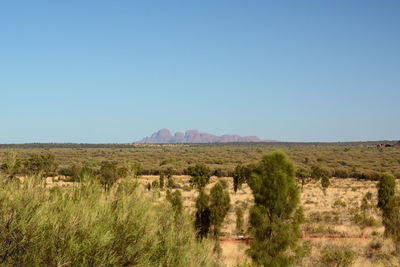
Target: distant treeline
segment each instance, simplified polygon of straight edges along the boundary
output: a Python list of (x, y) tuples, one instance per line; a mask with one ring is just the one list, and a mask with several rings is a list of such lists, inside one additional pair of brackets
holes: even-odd
[(0, 165), (7, 157), (7, 153), (15, 154), (21, 163), (20, 174), (29, 173), (32, 166), (37, 167), (41, 158), (51, 153), (57, 166), (53, 173), (73, 167), (88, 167), (99, 170), (104, 162), (114, 162), (120, 165), (142, 165), (143, 174), (159, 175), (168, 169), (172, 169), (174, 175), (185, 174), (189, 165), (200, 163), (209, 166), (215, 176), (223, 177), (231, 176), (237, 165), (247, 165), (255, 163), (261, 156), (274, 151), (284, 151), (295, 164), (297, 169), (304, 169), (308, 172), (312, 167), (317, 166), (327, 170), (330, 176), (341, 178), (355, 178), (373, 180), (379, 179), (381, 173), (391, 172), (395, 177), (400, 178), (400, 147), (377, 148), (376, 142), (330, 143), (275, 143), (237, 143), (203, 144), (79, 144), (67, 143), (63, 144), (53, 143), (14, 144), (0, 145)]
[(12, 144), (0, 144), (0, 149), (19, 148), (26, 148), (24, 149), (37, 148), (41, 149), (52, 148), (121, 148), (144, 147), (179, 147), (183, 146), (194, 147), (291, 147), (314, 146), (372, 146), (383, 143), (395, 144), (398, 141), (392, 141), (384, 140), (382, 141), (370, 141), (348, 142), (247, 142), (225, 143), (190, 143), (168, 144), (169, 143), (161, 144), (122, 143), (100, 143), (96, 144), (88, 143), (34, 143)]

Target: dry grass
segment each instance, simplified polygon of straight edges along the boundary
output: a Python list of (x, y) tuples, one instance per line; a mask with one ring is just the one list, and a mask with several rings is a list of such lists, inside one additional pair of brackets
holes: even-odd
[[(371, 207), (369, 214), (377, 219), (378, 226), (359, 226), (353, 220), (354, 215), (359, 209), (362, 199), (367, 192), (371, 192), (373, 196), (371, 203), (376, 203), (377, 194), (376, 181), (364, 181), (353, 179), (331, 179), (331, 184), (325, 196), (319, 182), (311, 181), (305, 185), (301, 195), (301, 201), (306, 219), (302, 229), (307, 236), (312, 234), (318, 237), (309, 241), (311, 245), (311, 254), (303, 260), (302, 266), (312, 266), (319, 262), (321, 249), (329, 244), (353, 250), (357, 256), (354, 266), (386, 266), (390, 264), (400, 264), (399, 260), (392, 256), (393, 247), (390, 240), (383, 240), (383, 227), (380, 223), (380, 216), (377, 209)], [(218, 179), (226, 180), (228, 187), (232, 206), (224, 222), (222, 230), (223, 235), (234, 238), (236, 237), (235, 228), (235, 208), (239, 206), (248, 211), (253, 201), (250, 188), (246, 185), (235, 194), (233, 190), (232, 179), (227, 177), (222, 178), (212, 177), (211, 182), (205, 189), (209, 190)], [(233, 266), (249, 261), (245, 253), (247, 245), (239, 243), (226, 241), (221, 243), (223, 250), (222, 257), (226, 266)], [(197, 192), (189, 187), (189, 176), (174, 176), (175, 181), (181, 188), (183, 195), (185, 208), (189, 213), (194, 213), (194, 201), (197, 196)], [(372, 256), (367, 253), (371, 242), (380, 242), (383, 246), (374, 252)], [(157, 180), (159, 176), (143, 176), (140, 181), (144, 184)], [(345, 203), (345, 207), (333, 204), (338, 200)], [(327, 238), (330, 236), (344, 236), (350, 238)], [(245, 212), (245, 224), (248, 219), (248, 212)], [(165, 195), (165, 191), (161, 191), (160, 200)], [(365, 239), (359, 238), (364, 233)]]

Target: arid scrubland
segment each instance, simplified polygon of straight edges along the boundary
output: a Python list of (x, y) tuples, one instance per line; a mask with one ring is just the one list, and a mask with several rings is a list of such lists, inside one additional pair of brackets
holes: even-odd
[[(377, 195), (376, 181), (366, 181), (347, 178), (349, 179), (332, 179), (325, 196), (319, 182), (312, 180), (305, 185), (301, 193), (301, 202), (304, 210), (305, 220), (302, 226), (302, 239), (309, 249), (308, 255), (298, 264), (304, 266), (321, 266), (322, 250), (331, 246), (354, 252), (354, 266), (386, 266), (400, 264), (399, 258), (392, 255), (393, 245), (391, 241), (383, 238), (384, 229), (379, 212), (376, 207)], [(208, 191), (220, 178), (227, 182), (232, 206), (224, 222), (222, 232), (222, 244), (224, 262), (230, 266), (234, 266), (239, 263), (250, 262), (245, 252), (248, 247), (246, 243), (237, 238), (235, 208), (240, 207), (247, 211), (251, 207), (253, 200), (250, 188), (245, 184), (235, 194), (231, 177), (219, 178), (214, 176), (207, 187)], [(184, 199), (184, 207), (190, 214), (195, 211), (194, 202), (197, 192), (189, 187), (189, 176), (174, 176), (175, 182), (180, 186)], [(361, 207), (363, 198), (368, 192), (372, 193), (371, 205), (368, 209), (366, 219), (362, 220)], [(147, 184), (158, 179), (158, 176), (144, 176), (140, 178), (142, 184)], [(151, 195), (158, 194), (161, 199), (165, 196), (165, 192), (151, 190), (146, 193)], [(245, 229), (248, 225), (248, 212), (245, 212)], [(399, 191), (400, 183), (396, 183)]]
[(158, 174), (171, 166), (176, 174), (183, 174), (188, 166), (197, 163), (204, 163), (220, 176), (228, 176), (239, 163), (245, 165), (255, 163), (265, 154), (274, 151), (284, 151), (298, 168), (316, 165), (322, 166), (330, 171), (334, 177), (350, 178), (373, 179), (385, 172), (392, 172), (395, 176), (400, 179), (400, 147), (383, 148), (377, 149), (376, 142), (357, 142), (355, 143), (246, 143), (224, 144), (156, 144), (152, 145), (138, 144), (115, 145), (75, 144), (46, 144), (8, 145), (0, 145), (0, 160), (4, 157), (5, 153), (14, 152), (25, 158), (37, 153), (50, 153), (56, 156), (60, 169), (76, 165), (85, 165), (97, 168), (104, 161), (114, 161), (120, 164), (130, 164), (137, 163), (142, 165), (145, 174)]
[[(281, 144), (256, 146), (250, 145), (154, 146), (131, 148), (0, 148), (1, 163), (10, 152), (16, 153), (21, 160), (28, 159), (34, 155), (54, 155), (54, 164), (47, 169), (54, 174), (46, 178), (24, 173), (14, 173), (23, 183), (3, 183), (1, 193), (2, 227), (15, 223), (14, 228), (2, 229), (2, 241), (10, 240), (16, 236), (20, 239), (19, 247), (3, 247), (7, 252), (0, 255), (3, 264), (12, 264), (20, 261), (27, 264), (74, 264), (75, 260), (92, 264), (101, 262), (119, 265), (125, 264), (129, 265), (150, 266), (154, 263), (164, 262), (168, 266), (196, 266), (196, 261), (202, 261), (202, 266), (225, 264), (229, 266), (252, 264), (246, 252), (253, 240), (249, 228), (249, 212), (255, 201), (250, 186), (246, 182), (235, 193), (232, 177), (228, 176), (238, 164), (248, 165), (258, 162), (263, 154), (278, 148), (288, 154), (289, 159), (295, 162), (297, 170), (317, 166), (326, 170), (330, 177), (328, 186), (324, 189), (319, 178), (306, 177), (303, 182), (297, 177), (304, 220), (300, 227), (301, 232), (299, 257), (291, 264), (295, 266), (396, 266), (400, 264), (399, 255), (394, 253), (395, 247), (390, 238), (385, 238), (381, 212), (377, 207), (377, 182), (383, 173), (387, 172), (399, 177), (400, 169), (400, 148), (377, 149), (370, 144), (341, 146), (317, 145), (287, 145)], [(196, 211), (195, 203), (199, 193), (191, 184), (186, 168), (198, 162), (210, 167), (213, 175), (204, 190), (207, 194), (221, 180), (230, 196), (230, 208), (221, 225), (219, 242), (222, 249), (220, 256), (212, 249), (212, 241), (197, 242), (190, 224)], [(176, 226), (174, 216), (163, 217), (174, 212), (166, 200), (167, 192), (181, 191), (185, 213), (182, 225)], [(126, 240), (130, 240), (136, 244), (146, 244), (153, 248), (137, 258)], [(88, 183), (85, 176), (103, 172), (112, 183)], [(62, 245), (65, 252), (62, 257), (54, 250), (57, 245), (56, 231), (65, 231)], [(83, 176), (73, 179), (61, 174), (76, 165)], [(237, 230), (236, 211), (239, 207), (243, 212), (243, 233)], [(128, 252), (121, 256), (116, 252), (108, 252), (109, 248), (122, 241), (119, 248)], [(18, 254), (21, 249), (28, 249), (38, 257), (28, 257), (22, 253)], [(160, 174), (168, 173), (164, 188), (160, 188)], [(40, 231), (48, 231), (50, 243), (40, 237)], [(142, 223), (141, 230), (133, 236), (127, 233)], [(39, 164), (37, 158), (27, 165), (33, 168)], [(134, 216), (138, 211), (147, 219), (143, 221)], [(104, 223), (92, 228), (88, 225), (99, 220)], [(180, 227), (185, 227), (187, 235), (174, 235), (182, 232)], [(7, 258), (7, 254), (17, 253), (14, 258)], [(46, 252), (58, 257), (44, 257)], [(145, 173), (132, 175), (131, 170)], [(167, 236), (156, 236), (166, 230)], [(179, 249), (186, 242), (185, 252)], [(142, 200), (145, 206), (135, 206)], [(132, 169), (126, 168), (131, 164), (136, 164)], [(88, 174), (83, 166), (92, 171)], [(78, 214), (85, 215), (81, 221)], [(128, 190), (131, 194), (120, 194)], [(29, 211), (35, 215), (30, 219)], [(19, 211), (25, 216), (20, 219)], [(99, 250), (94, 251), (90, 244)], [(115, 163), (107, 165), (105, 161)], [(400, 188), (397, 181), (397, 193)], [(81, 258), (76, 255), (80, 251)], [(7, 180), (3, 173), (2, 179)]]

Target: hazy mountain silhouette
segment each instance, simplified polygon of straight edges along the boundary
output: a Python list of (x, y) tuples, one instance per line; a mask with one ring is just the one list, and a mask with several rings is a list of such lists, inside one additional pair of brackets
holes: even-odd
[[(146, 137), (142, 139), (139, 143), (215, 143), (238, 142), (261, 142), (266, 141), (254, 136), (244, 136), (244, 137), (237, 135), (227, 135), (217, 136), (212, 134), (206, 133), (201, 133), (197, 130), (189, 130), (184, 133), (182, 132), (176, 132), (173, 136), (168, 129), (162, 129), (157, 132), (153, 133), (150, 137)], [(271, 139), (267, 141), (272, 141)]]

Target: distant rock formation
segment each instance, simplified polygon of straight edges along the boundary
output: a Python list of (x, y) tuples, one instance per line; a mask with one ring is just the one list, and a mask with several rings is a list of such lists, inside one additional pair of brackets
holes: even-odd
[(262, 142), (264, 141), (255, 136), (244, 136), (244, 137), (237, 135), (226, 135), (218, 136), (206, 133), (201, 133), (197, 130), (189, 130), (184, 133), (182, 132), (176, 132), (173, 136), (168, 129), (162, 129), (157, 132), (153, 133), (150, 137), (146, 137), (142, 139), (139, 143), (215, 143), (238, 142)]

